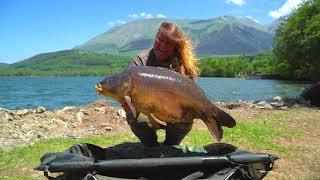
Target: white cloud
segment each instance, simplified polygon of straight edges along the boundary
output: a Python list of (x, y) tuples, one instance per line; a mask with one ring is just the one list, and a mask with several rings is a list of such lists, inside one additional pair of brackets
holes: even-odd
[(137, 14), (130, 14), (128, 16), (131, 18), (135, 18), (133, 19), (139, 18), (139, 15)]
[(147, 19), (156, 18), (165, 18), (167, 17), (163, 14), (158, 14), (154, 15), (150, 13), (140, 12), (142, 13), (136, 13), (127, 15), (131, 18), (136, 19), (143, 18)]
[(113, 22), (108, 22), (108, 24), (110, 27), (115, 26), (115, 23)]
[(117, 20), (117, 22), (116, 20), (117, 24), (125, 24), (127, 22), (122, 20)]
[[(154, 15), (150, 13), (140, 12), (142, 13), (138, 13), (130, 14), (127, 16), (133, 19), (143, 19), (160, 18), (168, 18), (163, 14), (159, 13), (159, 14)], [(119, 20), (113, 21), (108, 22), (108, 26), (111, 27), (121, 25), (126, 23), (127, 22), (120, 19)]]
[(226, 0), (227, 3), (231, 3), (239, 6), (242, 6), (246, 3), (245, 0)]
[(120, 18), (119, 20), (113, 21), (108, 22), (108, 25), (111, 27), (121, 25), (126, 23), (126, 21), (121, 20)]
[(165, 15), (161, 14), (157, 14), (156, 17), (159, 18), (167, 18)]
[(298, 7), (301, 3), (305, 1), (306, 0), (287, 0), (279, 9), (275, 10), (269, 12), (268, 15), (274, 18), (278, 18), (282, 16), (284, 16), (288, 14), (293, 10)]
[(153, 18), (153, 15), (148, 13), (146, 14), (145, 12), (142, 17), (147, 18), (145, 19), (149, 19)]

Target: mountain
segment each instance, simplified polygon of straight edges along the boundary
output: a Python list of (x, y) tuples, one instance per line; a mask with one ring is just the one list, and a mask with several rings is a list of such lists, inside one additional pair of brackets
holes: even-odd
[(103, 75), (112, 73), (117, 72), (128, 66), (129, 62), (131, 61), (131, 57), (113, 55), (90, 52), (85, 50), (72, 49), (74, 50), (66, 50), (55, 52), (46, 53), (40, 54), (19, 62), (7, 65), (6, 67), (1, 69), (0, 76), (13, 75), (40, 75), (38, 76), (47, 75), (64, 75), (62, 76), (71, 75), (71, 76), (78, 75)]
[(268, 26), (268, 31), (273, 34), (275, 34), (276, 30), (285, 20), (289, 18), (290, 15), (285, 15), (287, 16), (283, 16), (277, 19)]
[(174, 20), (157, 18), (153, 19), (148, 19), (133, 21), (123, 25), (114, 27), (107, 31), (91, 39), (85, 43), (74, 48), (77, 49), (81, 49), (101, 53), (124, 54), (134, 54), (138, 51), (152, 46), (154, 37), (159, 26), (164, 21), (169, 21), (177, 23), (191, 38), (195, 42), (196, 52), (200, 55), (212, 55), (249, 54), (253, 54), (259, 51), (268, 50), (272, 48), (272, 42), (273, 34), (268, 30), (268, 26), (262, 25), (246, 17), (239, 17), (223, 16), (218, 18), (203, 20), (188, 20), (178, 19)]

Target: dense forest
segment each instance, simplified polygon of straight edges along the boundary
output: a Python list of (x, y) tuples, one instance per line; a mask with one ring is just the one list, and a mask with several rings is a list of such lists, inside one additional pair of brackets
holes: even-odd
[(261, 74), (273, 74), (272, 59), (272, 54), (270, 50), (265, 52), (259, 53), (255, 55), (243, 55), (235, 56), (213, 57), (209, 57), (201, 59), (199, 65), (201, 72), (201, 76), (212, 77), (244, 77), (252, 75)]
[(320, 80), (320, 0), (309, 0), (311, 1), (306, 1), (289, 16), (279, 27), (276, 32), (276, 35), (274, 39), (273, 52), (273, 65), (277, 73), (280, 73), (281, 77), (288, 79), (307, 80)]

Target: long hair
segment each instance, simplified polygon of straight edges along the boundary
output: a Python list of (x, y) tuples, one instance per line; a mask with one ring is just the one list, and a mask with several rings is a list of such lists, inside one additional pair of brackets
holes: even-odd
[(160, 33), (166, 36), (170, 39), (174, 41), (177, 45), (176, 50), (179, 56), (180, 62), (181, 60), (181, 65), (178, 70), (178, 72), (187, 76), (191, 76), (195, 77), (199, 75), (199, 69), (197, 66), (197, 60), (193, 51), (193, 47), (192, 42), (182, 31), (176, 24), (169, 22), (164, 22), (160, 25), (159, 29), (158, 34)]

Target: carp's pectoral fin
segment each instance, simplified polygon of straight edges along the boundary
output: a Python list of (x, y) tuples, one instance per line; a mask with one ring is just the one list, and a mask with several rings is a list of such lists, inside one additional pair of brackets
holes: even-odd
[(156, 128), (160, 128), (159, 125), (159, 124), (163, 126), (167, 126), (167, 123), (158, 119), (154, 114), (150, 113), (149, 119), (152, 126)]
[(131, 98), (128, 96), (124, 96), (125, 101), (130, 109), (135, 119), (136, 117), (137, 119), (137, 114), (136, 109), (133, 105), (131, 101)]
[(214, 120), (213, 119), (209, 119), (204, 121), (210, 132), (217, 140), (219, 143), (222, 139), (223, 135), (223, 130), (219, 124)]

